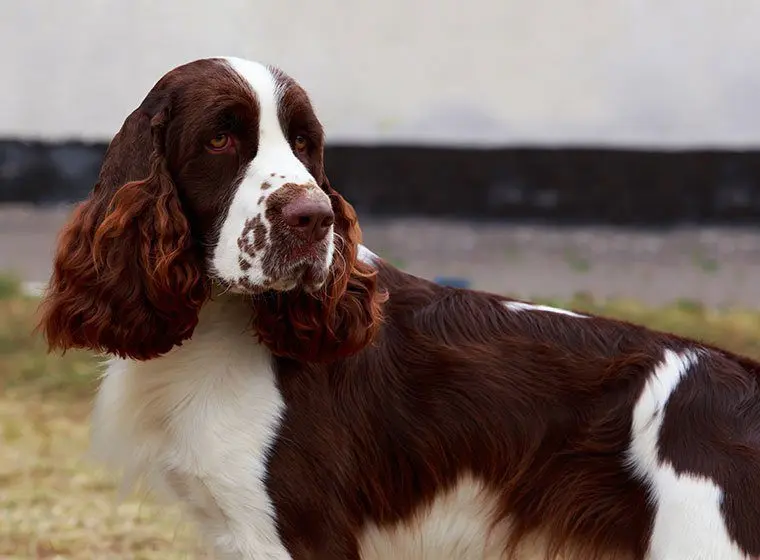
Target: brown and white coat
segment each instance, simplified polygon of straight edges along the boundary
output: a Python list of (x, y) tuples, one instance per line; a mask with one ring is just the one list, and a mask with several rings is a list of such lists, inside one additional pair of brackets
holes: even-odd
[(443, 287), (399, 271), (364, 247), (353, 208), (329, 185), (323, 166), (323, 133), (305, 90), (281, 71), (242, 59), (199, 60), (172, 70), (158, 82), (111, 143), (96, 187), (62, 232), (41, 322), (52, 348), (90, 348), (111, 355), (94, 407), (93, 441), (96, 454), (132, 479), (145, 478), (154, 489), (182, 502), (219, 559), (449, 559), (542, 558), (682, 560), (735, 560), (760, 556), (760, 364), (704, 344), (617, 321), (513, 301), (491, 294)]

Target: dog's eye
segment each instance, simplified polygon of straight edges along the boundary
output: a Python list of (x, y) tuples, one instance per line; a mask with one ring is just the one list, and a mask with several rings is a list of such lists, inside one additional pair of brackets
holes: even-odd
[(225, 134), (219, 134), (210, 140), (208, 144), (209, 149), (213, 151), (221, 151), (225, 149), (229, 146), (231, 140), (229, 135)]
[(305, 152), (308, 146), (308, 142), (305, 137), (301, 135), (297, 135), (293, 141), (294, 147), (297, 152)]

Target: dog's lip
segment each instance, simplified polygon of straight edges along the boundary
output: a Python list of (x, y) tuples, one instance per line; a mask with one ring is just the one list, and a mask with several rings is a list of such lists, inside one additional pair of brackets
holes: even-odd
[(318, 262), (314, 262), (303, 260), (291, 266), (283, 273), (282, 277), (295, 280), (300, 284), (310, 284), (315, 282), (321, 274), (321, 269), (324, 263)]
[(324, 261), (303, 260), (289, 267), (282, 277), (285, 278), (287, 283), (292, 282), (301, 287), (308, 292), (313, 292), (319, 290), (325, 283), (328, 275), (326, 270), (324, 270)]
[(302, 272), (300, 274), (300, 283), (303, 285), (312, 285), (318, 282), (321, 270), (320, 272), (317, 267), (312, 265), (304, 267)]
[(227, 279), (215, 273), (210, 274), (210, 279), (222, 293), (230, 293), (244, 295), (255, 295), (270, 291), (286, 292), (300, 288), (309, 293), (315, 292), (322, 288), (326, 282), (329, 274), (325, 268), (326, 264), (326, 254), (321, 251), (320, 247), (314, 245), (295, 258), (286, 259), (272, 276), (273, 280), (254, 285), (247, 282), (244, 274), (238, 279)]
[(319, 242), (299, 245), (291, 247), (288, 256), (293, 261), (308, 261), (306, 260), (318, 261), (326, 255), (328, 247), (326, 242), (324, 240)]

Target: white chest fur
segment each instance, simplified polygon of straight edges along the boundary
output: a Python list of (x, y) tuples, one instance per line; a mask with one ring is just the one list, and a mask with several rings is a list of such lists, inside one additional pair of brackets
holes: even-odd
[(273, 559), (289, 558), (277, 535), (273, 518), (273, 509), (263, 483), (266, 454), (276, 435), (284, 403), (276, 386), (269, 353), (254, 340), (247, 326), (250, 311), (235, 298), (222, 298), (204, 307), (197, 330), (192, 339), (163, 357), (146, 362), (116, 360), (109, 363), (97, 396), (93, 416), (93, 451), (96, 457), (113, 467), (124, 470), (125, 480), (131, 482), (143, 477), (152, 490), (182, 502), (220, 559), (262, 558)]

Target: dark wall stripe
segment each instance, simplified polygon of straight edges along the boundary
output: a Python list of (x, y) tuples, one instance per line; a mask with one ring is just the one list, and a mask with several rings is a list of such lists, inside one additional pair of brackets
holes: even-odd
[[(388, 146), (371, 147), (342, 145), (329, 147), (326, 156), (328, 173), (334, 186), (345, 194), (363, 215), (423, 216), (565, 224), (672, 225), (686, 223), (719, 224), (760, 224), (760, 151), (652, 151), (592, 148), (521, 148), (483, 149)], [(72, 142), (53, 143), (0, 140), (0, 202), (23, 202), (47, 204), (77, 201), (87, 195), (95, 180), (107, 144)]]

